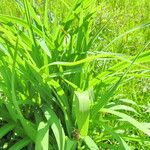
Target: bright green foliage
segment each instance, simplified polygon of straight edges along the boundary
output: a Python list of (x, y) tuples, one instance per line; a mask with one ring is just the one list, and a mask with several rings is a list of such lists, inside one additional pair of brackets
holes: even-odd
[[(102, 21), (100, 24), (96, 23), (98, 16), (98, 11), (104, 4), (103, 0), (99, 2), (95, 0), (76, 0), (72, 1), (62, 0), (53, 1), (47, 0), (43, 1), (15, 0), (15, 6), (20, 14), (12, 15), (8, 15), (0, 14), (0, 149), (18, 150), (25, 149), (48, 150), (80, 150), (117, 149), (126, 150), (135, 149), (138, 142), (138, 147), (145, 149), (150, 146), (150, 135), (149, 116), (144, 117), (142, 109), (145, 109), (147, 115), (149, 111), (149, 107), (140, 105), (129, 97), (126, 96), (125, 88), (132, 93), (132, 89), (128, 85), (136, 83), (135, 79), (139, 79), (148, 80), (150, 76), (149, 73), (150, 54), (149, 47), (150, 42), (146, 35), (145, 41), (141, 40), (141, 46), (132, 52), (129, 52), (129, 46), (127, 49), (128, 53), (123, 53), (124, 46), (120, 44), (124, 42), (130, 45), (128, 38), (129, 37), (139, 33), (141, 37), (144, 31), (148, 36), (148, 31), (150, 27), (150, 22), (144, 21), (140, 24), (136, 26), (134, 25), (118, 33), (115, 28), (113, 36), (108, 32), (109, 41), (101, 40), (104, 39), (111, 23), (113, 17), (109, 16), (110, 20)], [(115, 7), (120, 3), (120, 7), (126, 5), (125, 1), (116, 2), (112, 0), (111, 5)]]
[(76, 121), (77, 126), (80, 131), (80, 135), (82, 136), (86, 136), (88, 133), (89, 124), (90, 114), (90, 108), (93, 100), (92, 99), (91, 93), (92, 91), (90, 90), (86, 90), (88, 91), (80, 92), (76, 92), (75, 90), (75, 96), (73, 102), (73, 110)]

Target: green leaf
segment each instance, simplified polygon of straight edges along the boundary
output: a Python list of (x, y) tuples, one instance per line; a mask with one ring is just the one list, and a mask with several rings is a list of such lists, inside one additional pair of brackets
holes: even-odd
[(114, 110), (121, 110), (130, 111), (136, 113), (138, 112), (133, 108), (129, 106), (123, 105), (114, 105), (116, 106), (109, 107), (109, 109)]
[(123, 113), (109, 109), (104, 108), (100, 110), (100, 112), (109, 113), (117, 116), (123, 119), (123, 121), (127, 121), (128, 122), (138, 129), (145, 133), (146, 135), (150, 136), (150, 129), (149, 129), (141, 123), (136, 120), (132, 117)]
[(67, 97), (63, 89), (62, 89), (60, 84), (54, 80), (53, 79), (48, 82), (55, 90), (53, 90), (54, 93), (56, 97), (58, 102), (59, 102), (59, 105), (63, 112), (64, 113), (65, 121), (67, 129), (69, 135), (71, 136), (72, 124), (70, 119), (68, 118), (71, 118), (70, 111), (71, 111), (69, 105)]
[(22, 149), (30, 143), (31, 141), (28, 137), (24, 137), (24, 138), (16, 143), (11, 147), (7, 150), (21, 150)]
[(88, 136), (87, 136), (83, 138), (84, 141), (90, 150), (99, 150), (99, 149), (95, 142)]
[(76, 149), (77, 145), (77, 141), (73, 140), (70, 140), (68, 137), (66, 140), (65, 146), (65, 150), (72, 150)]
[(64, 149), (65, 147), (65, 134), (62, 126), (60, 121), (54, 112), (51, 108), (47, 106), (43, 106), (42, 109), (47, 120), (47, 123), (50, 125), (56, 139), (58, 148), (60, 150), (66, 150)]
[(2, 127), (0, 129), (0, 139), (9, 132), (15, 128), (15, 124), (13, 123), (8, 123), (6, 124)]
[(125, 150), (131, 150), (127, 143), (120, 137), (120, 139)]
[(36, 136), (35, 146), (35, 150), (48, 150), (49, 148), (49, 124), (44, 122), (40, 122), (38, 128), (38, 130)]
[(118, 100), (122, 101), (121, 102), (134, 105), (137, 106), (137, 103), (132, 100), (128, 99), (122, 99), (124, 98)]
[(86, 136), (88, 132), (89, 125), (90, 109), (91, 103), (92, 105), (93, 97), (91, 95), (92, 91), (93, 92), (91, 88), (90, 90), (88, 90), (81, 92), (76, 91), (74, 96), (73, 105), (73, 109), (74, 117), (75, 117), (78, 128), (80, 131), (81, 136)]
[(49, 57), (50, 58), (51, 58), (51, 54), (49, 49), (45, 42), (45, 41), (40, 39), (39, 42), (39, 44), (44, 51)]
[(130, 148), (126, 142), (127, 141), (123, 141), (125, 140), (115, 131), (114, 130), (114, 129), (110, 127), (110, 126), (103, 122), (100, 123), (104, 126), (104, 127), (107, 132), (109, 132), (110, 135), (113, 135), (111, 136), (119, 142), (119, 148), (118, 149), (126, 150), (130, 150)]

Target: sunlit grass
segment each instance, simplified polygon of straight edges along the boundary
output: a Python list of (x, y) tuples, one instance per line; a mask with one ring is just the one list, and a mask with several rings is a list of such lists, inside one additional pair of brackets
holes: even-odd
[[(0, 16), (0, 102), (0, 148), (14, 150), (26, 149), (47, 150), (63, 150), (88, 149), (92, 150), (105, 149), (123, 149), (127, 150), (136, 148), (145, 149), (150, 146), (149, 105), (148, 100), (150, 95), (148, 94), (149, 86), (149, 67), (150, 55), (149, 46), (150, 42), (148, 37), (150, 25), (147, 14), (148, 8), (145, 6), (146, 0), (141, 3), (134, 1), (130, 4), (129, 1), (114, 1), (76, 0), (70, 4), (70, 0), (50, 1), (32, 1), (25, 0), (15, 3), (15, 11), (13, 14), (12, 1), (10, 12), (4, 10)], [(143, 17), (136, 13), (141, 5), (143, 9)], [(133, 9), (128, 11), (128, 6)], [(20, 13), (17, 15), (18, 9)]]

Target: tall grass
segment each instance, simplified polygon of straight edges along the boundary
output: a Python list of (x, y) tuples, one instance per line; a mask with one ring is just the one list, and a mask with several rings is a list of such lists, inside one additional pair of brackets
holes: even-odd
[[(118, 90), (126, 84), (130, 83), (134, 76), (149, 77), (149, 68), (144, 64), (150, 62), (150, 52), (146, 50), (149, 45), (150, 41), (146, 41), (141, 50), (133, 56), (112, 52), (108, 52), (108, 49), (116, 42), (125, 36), (137, 31), (149, 28), (150, 23), (145, 23), (129, 30), (116, 37), (101, 49), (101, 43), (97, 43), (97, 39), (104, 27), (100, 28), (96, 33), (93, 31), (95, 18), (97, 14), (96, 0), (75, 0), (71, 5), (65, 1), (61, 0), (59, 1), (67, 11), (66, 15), (57, 18), (56, 13), (49, 9), (49, 0), (45, 0), (41, 16), (28, 0), (23, 0), (23, 2), (17, 1), (21, 13), (21, 18), (5, 15), (0, 15), (0, 32), (1, 36), (0, 41), (0, 100), (0, 144), (1, 148), (12, 150), (29, 149), (44, 150), (53, 149), (64, 150), (87, 149), (95, 150), (102, 149), (129, 149), (136, 148), (136, 142), (139, 142), (148, 147), (150, 143), (149, 137), (150, 131), (148, 122), (139, 122), (138, 119), (140, 107), (133, 101), (119, 95)], [(106, 63), (110, 64), (107, 68)]]

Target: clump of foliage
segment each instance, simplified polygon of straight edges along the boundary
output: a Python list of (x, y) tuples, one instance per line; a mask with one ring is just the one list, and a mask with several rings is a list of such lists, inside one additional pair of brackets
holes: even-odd
[(95, 18), (97, 13), (95, 0), (76, 0), (70, 5), (64, 1), (60, 0), (67, 10), (66, 15), (57, 18), (56, 13), (49, 9), (49, 0), (46, 0), (43, 5), (42, 14), (27, 0), (16, 1), (21, 13), (20, 17), (13, 17), (5, 15), (0, 15), (0, 104), (0, 148), (13, 150), (28, 149), (45, 150), (52, 149), (64, 150), (87, 149), (93, 150), (104, 149), (125, 149), (136, 148), (136, 142), (147, 147), (150, 145), (150, 131), (148, 122), (138, 122), (139, 110), (143, 108), (135, 102), (120, 94), (119, 89), (130, 82), (134, 76), (149, 77), (149, 70), (147, 64), (150, 60), (150, 52), (146, 50), (149, 45), (150, 41), (146, 41), (141, 50), (133, 56), (112, 52), (108, 52), (109, 47), (118, 40), (127, 35), (136, 31), (149, 28), (150, 23), (146, 23), (131, 29), (115, 38), (104, 47), (102, 48), (100, 43), (96, 42), (104, 27), (104, 26), (97, 31), (93, 31)]

